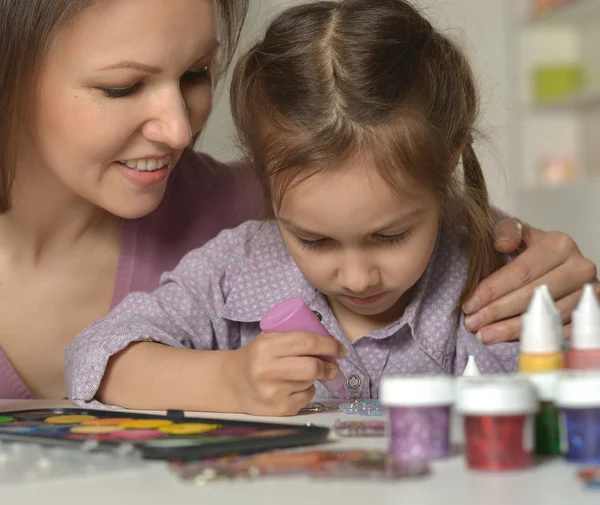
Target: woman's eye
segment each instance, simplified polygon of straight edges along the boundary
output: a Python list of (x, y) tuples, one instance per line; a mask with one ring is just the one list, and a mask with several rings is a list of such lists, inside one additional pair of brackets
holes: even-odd
[(412, 233), (411, 229), (402, 233), (393, 235), (375, 235), (377, 241), (383, 244), (389, 245), (393, 245), (403, 243), (407, 241), (410, 237)]
[(184, 74), (181, 79), (182, 82), (190, 82), (192, 83), (203, 80), (210, 76), (210, 67), (206, 66), (200, 70), (189, 71)]
[(119, 98), (127, 96), (133, 93), (137, 88), (139, 84), (134, 85), (129, 87), (115, 88), (98, 88), (105, 93), (107, 97), (112, 98)]

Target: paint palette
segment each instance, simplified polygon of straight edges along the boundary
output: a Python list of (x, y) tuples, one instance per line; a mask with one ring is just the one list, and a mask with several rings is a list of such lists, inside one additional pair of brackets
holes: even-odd
[(169, 411), (166, 416), (93, 410), (69, 409), (38, 409), (0, 413), (0, 441), (30, 442), (48, 446), (84, 448), (91, 452), (126, 452), (133, 450), (145, 459), (187, 460), (215, 457), (226, 454), (239, 454), (315, 444), (327, 440), (329, 428), (307, 425), (294, 425), (186, 417), (182, 411)]

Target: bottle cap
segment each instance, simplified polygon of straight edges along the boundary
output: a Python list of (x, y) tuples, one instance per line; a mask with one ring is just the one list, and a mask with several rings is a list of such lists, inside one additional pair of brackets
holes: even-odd
[(522, 330), (520, 347), (521, 353), (532, 354), (549, 354), (562, 352), (563, 338), (562, 323), (558, 328), (554, 303), (543, 293), (545, 291), (541, 285), (535, 291), (531, 302), (527, 311), (522, 318)]
[(562, 408), (600, 408), (600, 372), (563, 372), (559, 377), (557, 382), (555, 400), (555, 404)]
[(391, 407), (424, 407), (443, 406), (452, 404), (455, 396), (454, 387), (454, 378), (447, 376), (438, 376), (414, 375), (413, 376), (393, 377), (386, 377), (382, 379), (379, 392), (380, 402), (384, 405)]
[(600, 349), (600, 305), (591, 284), (584, 285), (583, 293), (576, 308), (572, 314), (572, 325), (571, 348), (579, 350), (595, 350)]
[(550, 308), (555, 320), (555, 324), (557, 325), (559, 332), (562, 332), (562, 319), (561, 314), (557, 307), (556, 307), (554, 299), (551, 294), (547, 285), (539, 285), (539, 289), (549, 308)]
[(480, 370), (476, 363), (474, 356), (469, 355), (468, 360), (462, 375), (464, 377), (473, 377), (482, 375)]
[(556, 394), (556, 387), (559, 376), (558, 372), (551, 371), (549, 372), (540, 372), (523, 374), (533, 385), (540, 401), (549, 402), (554, 402)]
[(457, 389), (457, 395), (456, 408), (458, 413), (465, 415), (522, 415), (535, 413), (539, 405), (533, 384), (524, 377), (512, 376), (488, 376), (477, 378), (465, 378)]

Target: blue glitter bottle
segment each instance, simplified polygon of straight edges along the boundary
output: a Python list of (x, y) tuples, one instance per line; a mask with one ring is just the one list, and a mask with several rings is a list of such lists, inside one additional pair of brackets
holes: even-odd
[(555, 404), (561, 409), (561, 446), (567, 460), (579, 464), (600, 464), (600, 372), (570, 372), (560, 376), (557, 384)]

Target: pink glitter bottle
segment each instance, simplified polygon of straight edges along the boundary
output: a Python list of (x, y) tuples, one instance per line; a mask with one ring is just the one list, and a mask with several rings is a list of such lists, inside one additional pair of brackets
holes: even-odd
[[(275, 332), (284, 333), (297, 331), (301, 331), (326, 336), (333, 338), (322, 324), (319, 319), (315, 314), (304, 302), (301, 298), (296, 297), (285, 300), (276, 305), (267, 312), (260, 322), (260, 328), (265, 332)], [(341, 371), (337, 375), (333, 380), (323, 382), (323, 385), (330, 391), (347, 399), (350, 398), (346, 389), (346, 379)], [(335, 363), (334, 359), (328, 356), (317, 356), (322, 360)]]
[(431, 460), (448, 456), (450, 451), (450, 408), (454, 398), (454, 380), (447, 376), (408, 376), (404, 377), (387, 377), (382, 379), (379, 394), (381, 403), (388, 407), (390, 418), (389, 438), (390, 442), (389, 451), (394, 458), (400, 461), (414, 462)]

